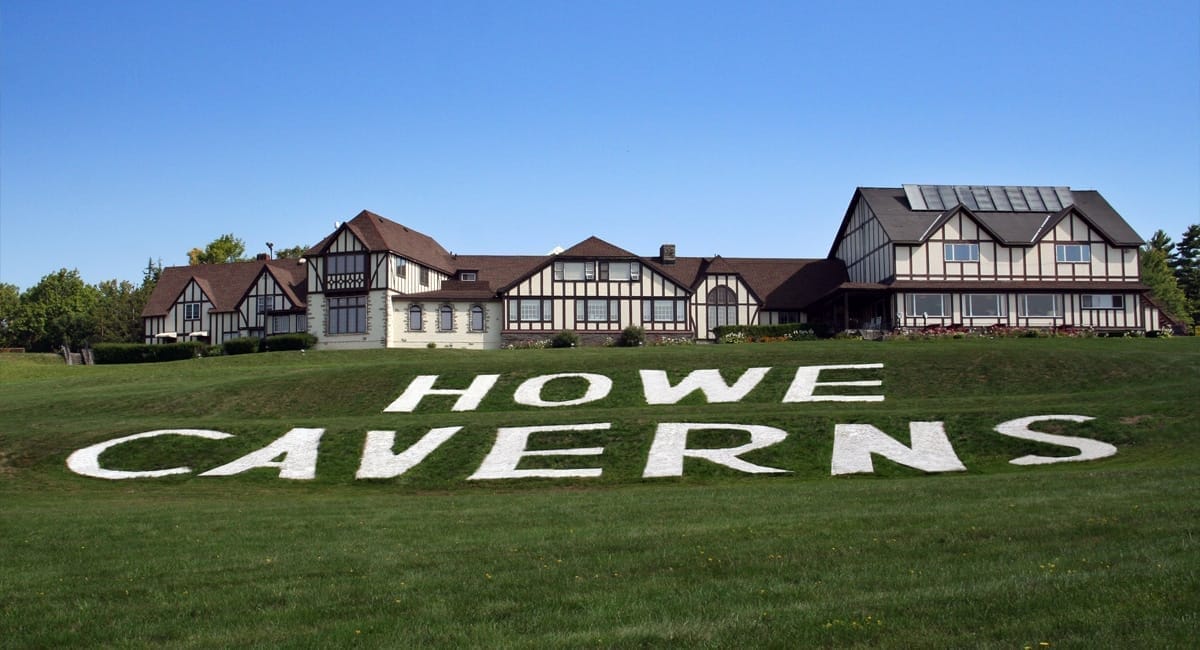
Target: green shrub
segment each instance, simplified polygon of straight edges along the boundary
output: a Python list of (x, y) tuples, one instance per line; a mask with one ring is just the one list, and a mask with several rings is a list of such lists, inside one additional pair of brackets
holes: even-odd
[(805, 323), (790, 323), (788, 324), (762, 325), (727, 325), (714, 328), (714, 334), (717, 340), (722, 343), (761, 342), (792, 340), (814, 340), (818, 337), (811, 324)]
[(570, 330), (563, 330), (554, 336), (551, 342), (551, 347), (556, 348), (563, 348), (578, 347), (580, 339), (578, 334)]
[(92, 348), (94, 361), (98, 364), (113, 364), (146, 363), (189, 359), (207, 355), (209, 346), (197, 340), (177, 343), (161, 344), (103, 343), (95, 344)]
[(316, 344), (317, 339), (314, 335), (307, 333), (290, 333), (288, 334), (280, 334), (267, 337), (263, 343), (263, 349), (273, 351), (296, 350), (303, 350), (311, 348)]
[(233, 355), (253, 353), (258, 352), (261, 340), (256, 337), (243, 337), (228, 340), (222, 343), (222, 350), (225, 355)]
[(645, 339), (645, 332), (643, 327), (632, 325), (625, 328), (615, 344), (621, 347), (638, 347), (644, 345)]

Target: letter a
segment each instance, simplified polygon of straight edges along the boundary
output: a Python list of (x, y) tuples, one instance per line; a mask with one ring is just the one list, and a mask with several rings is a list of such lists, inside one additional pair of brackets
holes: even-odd
[[(279, 478), (289, 479), (310, 480), (315, 478), (318, 444), (325, 429), (294, 428), (267, 446), (220, 467), (204, 472), (199, 476), (228, 476), (240, 473), (251, 469), (265, 467), (276, 467), (280, 469)], [(274, 460), (282, 456), (282, 460)]]

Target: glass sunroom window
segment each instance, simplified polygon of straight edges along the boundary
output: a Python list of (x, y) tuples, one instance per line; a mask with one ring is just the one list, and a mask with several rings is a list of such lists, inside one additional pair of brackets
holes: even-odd
[(907, 301), (908, 313), (913, 316), (945, 317), (951, 315), (949, 294), (908, 294)]
[(1053, 294), (1022, 294), (1019, 298), (1019, 315), (1025, 317), (1059, 317), (1063, 315), (1061, 295)]
[(1006, 302), (1002, 294), (965, 294), (964, 299), (964, 311), (966, 316), (975, 317), (994, 317), (1005, 316), (1007, 312)]

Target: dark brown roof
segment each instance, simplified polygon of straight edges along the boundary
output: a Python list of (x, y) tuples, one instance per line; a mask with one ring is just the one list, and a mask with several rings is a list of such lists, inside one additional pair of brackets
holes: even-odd
[(1011, 246), (1031, 246), (1051, 231), (1057, 223), (1071, 213), (1080, 215), (1115, 246), (1139, 246), (1144, 242), (1128, 224), (1096, 190), (1070, 190), (1074, 204), (1057, 211), (1024, 212), (974, 211), (961, 204), (948, 210), (912, 210), (903, 188), (869, 188), (859, 187), (848, 207), (837, 235), (831, 247), (830, 256), (834, 255), (859, 199), (866, 201), (890, 239), (897, 243), (920, 243), (926, 240), (935, 227), (952, 216), (961, 212), (966, 213), (1002, 243)]
[(487, 301), (496, 299), (496, 291), (488, 281), (468, 281), (448, 280), (443, 282), (438, 290), (405, 295), (406, 298), (455, 301)]
[(305, 266), (293, 260), (256, 261), (169, 267), (164, 269), (142, 313), (143, 317), (166, 315), (188, 284), (194, 279), (213, 305), (213, 311), (222, 312), (234, 311), (260, 274), (267, 270), (273, 274), (291, 301), (300, 306), (305, 305)]
[(594, 259), (637, 259), (639, 256), (611, 244), (595, 236), (591, 236), (559, 254), (558, 257), (565, 259), (579, 257)]
[(343, 229), (349, 230), (370, 252), (391, 252), (447, 274), (452, 274), (455, 267), (450, 253), (431, 237), (366, 210), (364, 210), (307, 251), (311, 255), (322, 255)]
[(496, 291), (505, 290), (552, 261), (554, 256), (545, 255), (541, 256), (470, 255), (458, 255), (453, 259), (458, 270), (472, 270), (478, 272), (478, 281), (487, 283)]

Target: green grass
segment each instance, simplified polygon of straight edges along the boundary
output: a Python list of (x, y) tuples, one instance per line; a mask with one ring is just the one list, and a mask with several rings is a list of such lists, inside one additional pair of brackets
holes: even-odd
[[(715, 647), (1191, 647), (1200, 632), (1200, 505), (1200, 340), (839, 342), (669, 348), (472, 352), (442, 350), (264, 354), (144, 366), (68, 367), (36, 355), (0, 356), (0, 630), (6, 647), (280, 646)], [(142, 470), (186, 464), (201, 472), (264, 446), (293, 427), (326, 427), (315, 481), (285, 481), (269, 468), (225, 478), (195, 476), (113, 482), (76, 476), (64, 467), (67, 454), (89, 444), (151, 429), (208, 428), (236, 434), (224, 442), (167, 438), (115, 448), (102, 457), (108, 466)], [(789, 431), (787, 440), (744, 457), (791, 473), (757, 477), (688, 459), (683, 478), (641, 479), (656, 424), (675, 421), (765, 424)], [(877, 458), (875, 476), (829, 477), (834, 424), (869, 422), (907, 444), (907, 424), (940, 420), (968, 472), (930, 475)], [(531, 448), (604, 447), (603, 456), (527, 458), (528, 466), (603, 468), (601, 478), (467, 481), (491, 447), (498, 426), (610, 422), (610, 431), (534, 436)], [(1095, 421), (1062, 426), (1061, 433), (1108, 441), (1120, 451), (1106, 460), (1035, 467), (1013, 467), (1007, 460), (1030, 453), (1066, 455), (1062, 448), (1000, 437), (991, 428), (1009, 418), (1056, 413), (1091, 415)], [(695, 395), (674, 406), (645, 406), (638, 369), (665, 369), (677, 380), (692, 369), (721, 368), (727, 380), (756, 365), (773, 367), (762, 384), (739, 404), (706, 404)], [(409, 473), (384, 482), (353, 480), (366, 430), (398, 430), (397, 449), (435, 426), (465, 428)], [(822, 380), (882, 378), (882, 388), (840, 389), (887, 395), (883, 403), (781, 404), (797, 365), (878, 362), (883, 371), (827, 374)], [(513, 391), (525, 378), (557, 372), (596, 372), (614, 379), (610, 397), (575, 409), (540, 409), (514, 404)], [(427, 398), (415, 413), (382, 413), (417, 374), (439, 374), (445, 386), (463, 386), (480, 373), (501, 373), (501, 380), (476, 412), (451, 413), (452, 398)], [(741, 444), (740, 435), (716, 433), (694, 439), (693, 446)], [(578, 396), (579, 386), (562, 380), (544, 395), (558, 400)]]

